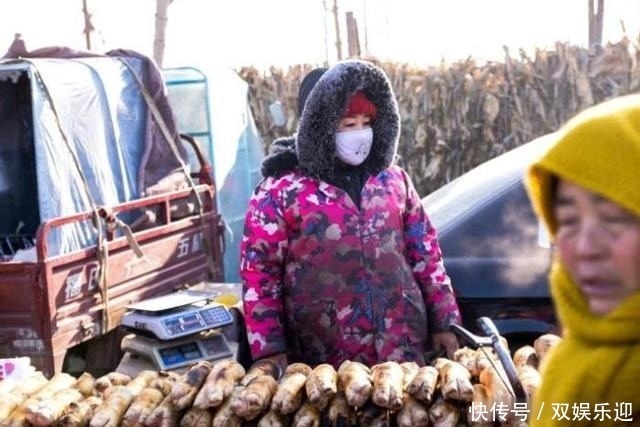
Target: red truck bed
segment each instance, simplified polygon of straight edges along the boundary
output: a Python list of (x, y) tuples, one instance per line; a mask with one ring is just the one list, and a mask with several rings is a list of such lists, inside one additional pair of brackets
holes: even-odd
[[(201, 282), (222, 280), (222, 224), (215, 206), (212, 186), (200, 185), (196, 187), (203, 203), (202, 214), (192, 214), (177, 220), (172, 220), (170, 210), (178, 202), (193, 200), (192, 190), (178, 191), (141, 199), (111, 207), (112, 214), (155, 208), (161, 219), (157, 225), (132, 234), (143, 254), (140, 258), (125, 236), (106, 231), (105, 251), (99, 252), (96, 245), (79, 251), (57, 256), (49, 256), (47, 250), (47, 236), (54, 228), (77, 221), (91, 220), (94, 215), (90, 211), (41, 223), (36, 238), (37, 262), (0, 262), (0, 358), (24, 356), (30, 357), (33, 365), (48, 375), (61, 371), (67, 349), (78, 344), (101, 336), (117, 328), (128, 304)], [(103, 272), (106, 291), (99, 284), (99, 271)], [(109, 215), (100, 220), (105, 230), (110, 230), (107, 226)]]

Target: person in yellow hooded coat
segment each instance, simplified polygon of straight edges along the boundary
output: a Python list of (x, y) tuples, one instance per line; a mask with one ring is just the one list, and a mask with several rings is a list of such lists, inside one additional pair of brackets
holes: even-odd
[(640, 95), (627, 95), (590, 107), (569, 120), (558, 133), (558, 139), (542, 157), (533, 163), (526, 175), (526, 184), (534, 210), (546, 226), (554, 246), (554, 258), (550, 273), (551, 292), (564, 338), (551, 352), (541, 365), (542, 383), (534, 397), (529, 416), (530, 426), (589, 426), (640, 425)]

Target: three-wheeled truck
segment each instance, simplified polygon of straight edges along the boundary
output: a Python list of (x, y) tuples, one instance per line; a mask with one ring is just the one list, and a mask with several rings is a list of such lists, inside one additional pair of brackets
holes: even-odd
[[(121, 49), (100, 56), (59, 47), (32, 52), (26, 57), (0, 59), (0, 358), (29, 356), (32, 364), (48, 376), (61, 371), (76, 359), (81, 359), (82, 369), (92, 372), (109, 372), (121, 357), (119, 325), (127, 305), (206, 281), (215, 282), (223, 279), (222, 246), (222, 222), (216, 206), (215, 189), (211, 169), (191, 138), (180, 138), (159, 69), (147, 57)], [(188, 149), (193, 149), (200, 162), (200, 171), (191, 171), (186, 161)]]

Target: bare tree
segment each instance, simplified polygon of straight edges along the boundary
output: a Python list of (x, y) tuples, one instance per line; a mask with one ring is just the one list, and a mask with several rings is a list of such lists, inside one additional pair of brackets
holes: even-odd
[(95, 29), (91, 21), (92, 15), (90, 12), (87, 0), (82, 0), (83, 8), (84, 23), (84, 27), (83, 32), (85, 36), (85, 42), (87, 50), (91, 50), (91, 34)]
[(364, 29), (364, 48), (365, 56), (369, 56), (368, 35), (368, 19), (367, 4), (367, 0), (363, 0), (363, 7)]
[(168, 9), (173, 0), (156, 0), (155, 29), (155, 33), (153, 55), (153, 59), (160, 68), (163, 62), (165, 46), (166, 46), (165, 41), (166, 28), (168, 20)]
[(327, 7), (326, 0), (322, 0), (323, 10), (323, 19), (324, 39), (325, 61), (325, 66), (328, 67), (329, 61), (329, 50), (328, 33), (329, 35), (327, 20)]
[(343, 60), (342, 51), (342, 44), (340, 34), (339, 18), (338, 5), (338, 0), (334, 0), (333, 5), (333, 9), (335, 29), (336, 38), (337, 60)]
[(589, 47), (602, 44), (603, 25), (604, 7), (604, 0), (597, 0), (597, 7), (596, 4), (596, 0), (588, 0), (588, 17)]

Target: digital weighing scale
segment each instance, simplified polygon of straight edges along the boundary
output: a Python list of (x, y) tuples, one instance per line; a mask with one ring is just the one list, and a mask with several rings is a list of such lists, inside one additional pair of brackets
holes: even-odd
[(218, 332), (203, 333), (169, 341), (161, 341), (141, 335), (129, 334), (122, 339), (122, 349), (133, 354), (152, 360), (159, 370), (171, 370), (185, 367), (197, 361), (204, 360), (215, 360), (230, 357), (234, 354), (224, 335)]
[(216, 295), (206, 292), (189, 290), (150, 299), (127, 306), (128, 311), (123, 315), (122, 326), (134, 332), (124, 337), (121, 344), (122, 351), (151, 361), (159, 370), (170, 370), (182, 368), (200, 360), (214, 360), (233, 356), (234, 352), (219, 329), (234, 322), (234, 317), (225, 305), (210, 301)]

